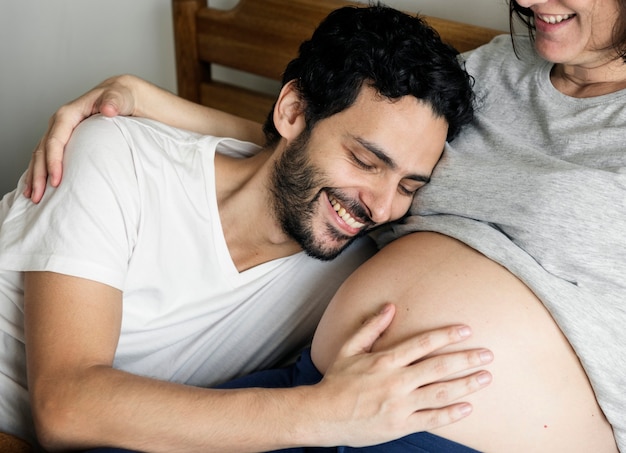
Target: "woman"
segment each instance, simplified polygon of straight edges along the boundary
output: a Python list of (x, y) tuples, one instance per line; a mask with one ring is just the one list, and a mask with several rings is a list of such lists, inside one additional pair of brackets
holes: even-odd
[[(626, 289), (626, 248), (622, 233), (626, 230), (626, 154), (623, 149), (626, 130), (626, 0), (512, 0), (511, 17), (521, 17), (534, 39), (501, 37), (468, 56), (467, 67), (476, 79), (477, 119), (448, 148), (429, 186), (420, 191), (407, 221), (380, 235), (380, 244), (389, 244), (346, 282), (329, 307), (316, 333), (311, 352), (313, 364), (323, 373), (343, 341), (383, 299), (397, 303), (399, 315), (377, 347), (396, 343), (411, 333), (454, 322), (464, 322), (474, 327), (473, 345), (488, 346), (497, 358), (489, 368), (495, 378), (491, 388), (472, 397), (474, 414), (458, 424), (438, 429), (433, 433), (481, 451), (527, 452), (532, 451), (605, 452), (626, 451), (626, 335), (622, 330), (626, 317), (622, 299)], [(116, 99), (120, 113), (148, 115), (167, 121), (156, 112), (174, 110), (120, 103), (150, 99), (138, 91), (126, 92), (104, 85), (67, 107), (75, 115), (87, 116), (98, 99)], [(60, 110), (56, 132), (64, 143), (75, 121)], [(39, 197), (42, 178), (38, 175), (30, 195)], [(51, 167), (53, 183), (59, 183), (59, 165)], [(185, 117), (204, 118), (192, 109)]]

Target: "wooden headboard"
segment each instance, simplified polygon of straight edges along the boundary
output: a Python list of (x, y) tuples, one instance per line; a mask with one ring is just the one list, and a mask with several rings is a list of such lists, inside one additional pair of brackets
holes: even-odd
[[(241, 0), (232, 10), (220, 10), (208, 7), (207, 0), (172, 0), (177, 73), (178, 94), (184, 98), (262, 123), (273, 105), (276, 96), (213, 79), (212, 64), (279, 81), (288, 62), (296, 56), (300, 43), (309, 38), (316, 27), (332, 10), (348, 5), (364, 6), (364, 4), (338, 0)], [(428, 16), (424, 16), (427, 22), (437, 30), (442, 38), (461, 52), (472, 49), (487, 42), (503, 31), (470, 25)]]

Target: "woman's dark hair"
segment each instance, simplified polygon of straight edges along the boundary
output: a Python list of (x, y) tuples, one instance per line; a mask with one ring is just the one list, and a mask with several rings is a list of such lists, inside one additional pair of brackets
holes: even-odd
[[(626, 0), (616, 0), (618, 8), (618, 17), (613, 29), (613, 41), (609, 48), (613, 48), (617, 54), (617, 56), (622, 58), (626, 64)], [(520, 6), (516, 0), (510, 0), (509, 4), (510, 20), (510, 27), (511, 35), (514, 36), (514, 27), (515, 19), (519, 19), (522, 24), (526, 26), (529, 37), (534, 41), (535, 25), (535, 21), (534, 14), (531, 9)]]
[[(470, 122), (473, 117), (473, 103), (472, 80), (465, 70), (456, 50), (452, 47), (442, 42), (438, 34), (420, 18), (406, 14), (392, 8), (378, 4), (367, 7), (344, 7), (331, 12), (315, 31), (311, 39), (301, 44), (298, 57), (289, 63), (283, 75), (283, 85), (293, 80), (305, 107), (305, 119), (308, 129), (312, 129), (317, 122), (342, 111), (352, 105), (364, 84), (372, 86), (384, 97), (394, 99), (409, 95), (418, 98), (431, 106), (435, 114), (444, 118), (448, 124), (448, 140), (453, 139), (464, 125)], [(263, 128), (269, 144), (275, 144), (280, 138), (273, 122), (273, 116), (271, 112)]]

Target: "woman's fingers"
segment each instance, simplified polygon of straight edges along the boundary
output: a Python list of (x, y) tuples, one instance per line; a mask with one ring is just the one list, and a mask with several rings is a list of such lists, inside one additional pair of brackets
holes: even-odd
[(33, 152), (28, 168), (26, 178), (26, 186), (23, 194), (37, 204), (43, 196), (48, 182), (54, 187), (58, 186), (61, 182), (63, 173), (63, 157), (65, 148), (75, 128), (85, 119), (94, 114), (99, 113), (111, 117), (118, 115), (130, 115), (134, 113), (135, 100), (132, 91), (121, 83), (115, 77), (105, 81), (93, 89), (71, 102), (60, 107), (50, 119), (47, 130)]

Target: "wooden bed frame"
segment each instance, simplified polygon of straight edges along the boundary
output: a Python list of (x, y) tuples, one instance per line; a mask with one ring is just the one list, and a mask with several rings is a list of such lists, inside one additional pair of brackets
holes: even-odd
[[(220, 10), (208, 7), (207, 0), (172, 0), (176, 58), (178, 94), (184, 98), (260, 122), (264, 121), (274, 102), (274, 95), (222, 81), (213, 80), (212, 64), (273, 80), (280, 81), (283, 70), (291, 59), (296, 56), (300, 43), (310, 37), (317, 24), (333, 10), (346, 5), (364, 6), (364, 4), (338, 0), (241, 0), (232, 10)], [(442, 39), (462, 52), (473, 49), (487, 42), (502, 31), (432, 17), (424, 16), (427, 22), (438, 31)]]

